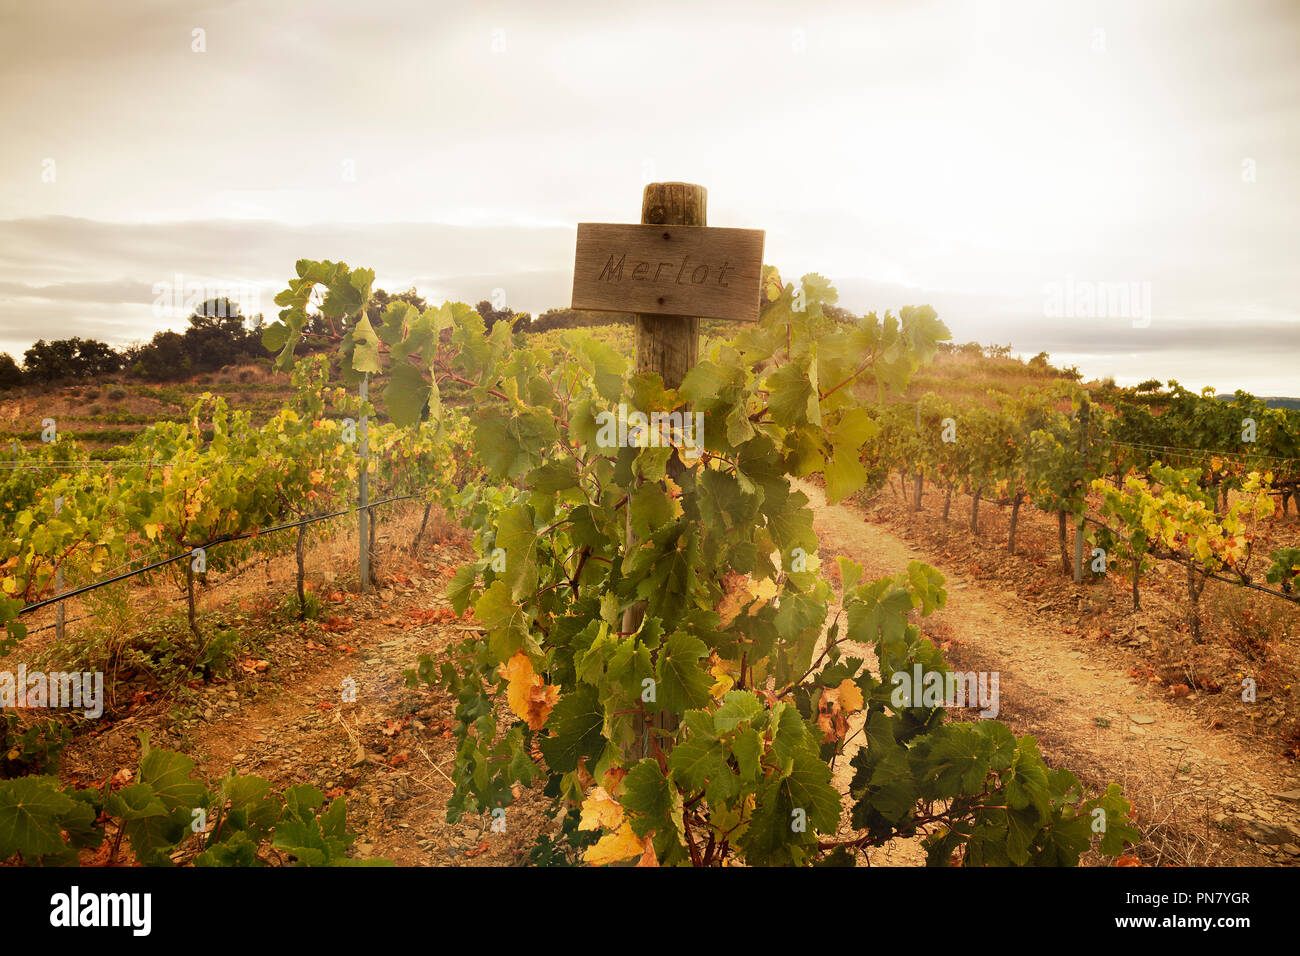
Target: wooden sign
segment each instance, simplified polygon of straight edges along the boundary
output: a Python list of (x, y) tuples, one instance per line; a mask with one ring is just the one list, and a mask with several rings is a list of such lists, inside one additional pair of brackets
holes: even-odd
[(764, 231), (696, 226), (579, 223), (577, 229), (572, 308), (577, 309), (758, 321)]

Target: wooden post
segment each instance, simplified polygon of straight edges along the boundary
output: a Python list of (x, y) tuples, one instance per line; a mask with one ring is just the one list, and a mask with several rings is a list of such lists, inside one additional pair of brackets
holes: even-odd
[(197, 639), (199, 635), (197, 626), (196, 615), (195, 581), (194, 570), (194, 559), (193, 550), (187, 558), (186, 569), (187, 603), (187, 617), (190, 630)]
[[(919, 465), (916, 465), (917, 470), (913, 473), (914, 487), (914, 500), (912, 509), (915, 513), (922, 511), (923, 475)], [(921, 430), (920, 401), (918, 401), (916, 408), (916, 429), (919, 441), (921, 434)]]
[[(359, 593), (367, 593), (370, 578), (368, 534), (369, 530), (368, 457), (368, 436), (367, 432), (368, 416), (362, 414), (359, 425), (360, 450), (359, 503)], [(368, 373), (363, 376), (359, 392), (362, 403), (368, 401)]]
[[(686, 374), (698, 361), (700, 321), (698, 317), (636, 314), (634, 318), (635, 330), (635, 354), (634, 367), (636, 372), (657, 372), (663, 380), (665, 387), (674, 389), (680, 386)], [(646, 186), (643, 195), (642, 224), (707, 226), (707, 190), (701, 186), (683, 183), (653, 183)]]
[(1022, 493), (1017, 492), (1014, 496), (1012, 502), (1012, 508), (1010, 518), (1008, 538), (1008, 553), (1015, 554), (1015, 541), (1018, 519), (1018, 514), (1024, 497)]
[[(65, 604), (61, 600), (56, 606), (56, 639), (62, 643), (65, 635)], [(61, 594), (65, 585), (64, 569), (61, 560), (56, 572), (55, 593)], [(61, 513), (63, 504), (63, 497), (56, 497), (54, 504), (55, 515)]]
[(1059, 508), (1057, 512), (1058, 526), (1058, 547), (1063, 576), (1067, 577), (1071, 576), (1070, 559), (1067, 551), (1066, 510)]
[[(1082, 490), (1083, 497), (1082, 506), (1084, 510), (1076, 519), (1073, 578), (1073, 583), (1078, 584), (1082, 583), (1083, 577), (1083, 571), (1084, 532), (1088, 490), (1086, 484)], [(1078, 452), (1081, 458), (1086, 457), (1089, 416), (1088, 400), (1086, 394), (1082, 399), (1077, 418), (1079, 431), (1078, 440)]]
[[(577, 223), (572, 309), (632, 313), (634, 317), (634, 373), (656, 373), (667, 389), (678, 389), (698, 360), (701, 316), (755, 323), (760, 316), (764, 233), (760, 230), (708, 227), (706, 188), (689, 183), (651, 183), (643, 191), (641, 224)], [(636, 749), (638, 757), (659, 754), (653, 742), (656, 730), (672, 731), (677, 723), (651, 700), (644, 700), (635, 717)], [(620, 629), (625, 636), (635, 633), (644, 621), (645, 603), (636, 601), (623, 612)], [(687, 468), (674, 454), (667, 462), (667, 476), (681, 482)], [(628, 553), (638, 546), (632, 531), (629, 507), (625, 535)], [(689, 406), (679, 410), (690, 415)]]
[[(689, 371), (698, 361), (700, 322), (698, 317), (666, 315), (635, 314), (634, 318), (635, 332), (634, 371), (658, 373), (667, 388), (678, 388)], [(707, 190), (701, 186), (683, 183), (653, 183), (646, 186), (643, 195), (642, 224), (707, 226)], [(650, 734), (655, 728), (672, 729), (670, 715), (658, 711), (636, 719), (636, 731), (640, 741), (638, 757), (651, 756)], [(626, 609), (622, 622), (622, 631), (629, 634), (639, 628), (644, 615), (644, 604), (638, 604)], [(628, 507), (626, 531), (627, 548), (629, 552), (636, 546)], [(669, 476), (679, 476), (684, 467), (675, 456), (669, 460), (668, 470)]]
[(305, 575), (305, 554), (306, 524), (300, 524), (297, 530), (296, 555), (297, 572), (296, 581), (296, 586), (299, 603), (299, 620), (306, 620), (305, 589), (304, 581)]

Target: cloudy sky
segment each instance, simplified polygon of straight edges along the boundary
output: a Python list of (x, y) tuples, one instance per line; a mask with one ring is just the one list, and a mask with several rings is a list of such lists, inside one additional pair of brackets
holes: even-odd
[(268, 313), (298, 257), (339, 259), (376, 269), (381, 286), (476, 302), (503, 288), (510, 307), (535, 312), (568, 304), (577, 221), (637, 221), (645, 182), (680, 179), (709, 187), (709, 224), (766, 229), (766, 259), (789, 277), (816, 270), (835, 280), (844, 304), (860, 312), (931, 302), (960, 341), (996, 342), (1129, 383), (1152, 377), (1267, 394), (1300, 394), (1300, 12), (1295, 0), (972, 2), (622, 3), (598, 2), (235, 2), (0, 0), (0, 348), (19, 356), (35, 339), (83, 335), (122, 345), (185, 321), (155, 303), (167, 283), (235, 290)]

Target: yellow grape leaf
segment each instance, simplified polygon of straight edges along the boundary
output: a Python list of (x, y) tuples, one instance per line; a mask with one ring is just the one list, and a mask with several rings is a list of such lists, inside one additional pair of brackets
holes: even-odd
[(683, 515), (684, 510), (680, 502), (682, 492), (680, 486), (675, 483), (672, 478), (665, 477), (664, 483), (670, 499), (671, 509), (673, 518), (679, 518)]
[(9, 576), (4, 579), (3, 583), (0, 587), (3, 589), (4, 593), (11, 594), (15, 592), (17, 588), (17, 580), (14, 576)]
[(508, 680), (507, 698), (512, 711), (534, 731), (540, 730), (559, 698), (559, 689), (551, 685), (547, 685), (541, 677), (535, 673), (528, 657), (523, 651), (519, 651), (505, 664), (499, 668), (499, 673)]
[(710, 689), (710, 695), (716, 699), (720, 699), (730, 690), (734, 687), (738, 666), (732, 662), (719, 659), (715, 650), (711, 655), (708, 670), (709, 674), (715, 678), (715, 682)]
[(864, 705), (864, 701), (861, 690), (852, 680), (845, 678), (837, 688), (838, 698), (840, 705), (846, 713), (852, 713), (861, 710)]
[(778, 589), (775, 581), (769, 578), (764, 578), (758, 582), (756, 587), (753, 589), (754, 603), (765, 603), (775, 597)]
[(741, 612), (744, 606), (748, 603), (749, 593), (745, 585), (748, 577), (736, 572), (728, 572), (723, 576), (722, 583), (724, 594), (716, 609), (721, 619), (721, 627), (728, 627)]
[(823, 743), (843, 740), (847, 733), (848, 725), (846, 714), (862, 709), (864, 702), (861, 692), (852, 680), (845, 678), (836, 688), (826, 688), (822, 692), (818, 707), (817, 725), (824, 733)]
[(578, 826), (579, 830), (595, 830), (599, 829), (616, 830), (623, 824), (623, 810), (604, 787), (595, 786), (584, 800), (581, 807), (581, 818)]
[(595, 866), (606, 865), (624, 860), (634, 856), (643, 856), (645, 848), (641, 839), (636, 836), (629, 822), (624, 822), (616, 832), (606, 834), (584, 854), (584, 862)]
[(644, 867), (659, 867), (657, 857), (653, 848), (653, 843), (651, 838), (648, 834), (643, 840), (644, 851), (636, 866), (637, 868)]
[(763, 292), (767, 301), (774, 301), (781, 297), (783, 289), (783, 284), (779, 273), (774, 269), (763, 279)]
[(730, 571), (723, 579), (724, 596), (717, 608), (722, 627), (728, 626), (744, 611), (758, 604), (764, 603), (776, 595), (777, 587), (774, 581), (767, 579), (755, 582), (747, 576)]
[(148, 539), (153, 540), (157, 538), (161, 530), (161, 524), (157, 523), (149, 523), (144, 525), (144, 529)]
[(602, 776), (603, 785), (608, 793), (612, 794), (616, 793), (628, 771), (624, 768), (620, 767), (610, 767)]

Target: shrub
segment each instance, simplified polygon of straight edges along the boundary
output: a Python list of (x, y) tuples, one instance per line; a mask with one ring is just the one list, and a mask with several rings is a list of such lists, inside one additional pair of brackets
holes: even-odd
[[(931, 865), (1073, 865), (1093, 844), (1112, 857), (1139, 838), (1118, 785), (1090, 795), (1069, 771), (1045, 766), (1035, 740), (992, 720), (948, 721), (932, 678), (954, 677), (918, 622), (947, 603), (943, 575), (919, 562), (871, 581), (855, 563), (840, 559), (837, 587), (821, 573), (809, 499), (791, 485), (791, 474), (822, 474), (832, 504), (860, 490), (868, 477), (860, 458), (878, 428), (872, 418), (884, 390), (897, 393), (949, 334), (928, 305), (844, 325), (821, 312), (835, 292), (819, 275), (805, 276), (800, 295), (769, 267), (763, 271), (763, 315), (730, 343), (715, 343), (673, 392), (654, 374), (631, 374), (619, 352), (583, 332), (550, 351), (520, 347), (500, 322), (489, 335), (482, 317), (459, 302), (445, 307), (457, 348), (444, 352), (435, 326), (423, 325), (419, 359), (428, 367), (447, 366), (473, 385), (475, 443), (492, 481), (526, 493), (487, 502), (476, 540), (480, 559), (459, 569), (447, 588), (453, 612), (473, 610), (478, 627), (457, 647), (421, 657), (409, 678), (447, 687), (457, 701), (449, 821), (506, 807), (525, 786), (582, 807), (581, 827), (602, 833), (582, 857), (588, 863), (853, 865), (865, 848), (920, 834)], [(289, 367), (319, 285), (335, 303), (348, 296), (364, 309), (372, 273), (340, 263), (299, 262), (295, 283), (276, 298), (288, 307), (267, 335)], [(667, 411), (687, 402), (706, 424), (647, 442), (612, 438), (612, 407)], [(418, 428), (429, 386), (407, 373), (404, 354), (382, 393), (397, 428)], [(383, 372), (383, 356), (375, 343), (353, 341), (340, 357), (346, 371)], [(839, 757), (853, 766), (848, 809), (833, 770)], [(384, 329), (395, 342), (415, 333), (409, 312)], [(923, 672), (926, 688), (903, 693), (899, 679)]]
[(0, 388), (9, 388), (22, 384), (24, 380), (23, 372), (10, 354), (6, 353), (0, 353)]

